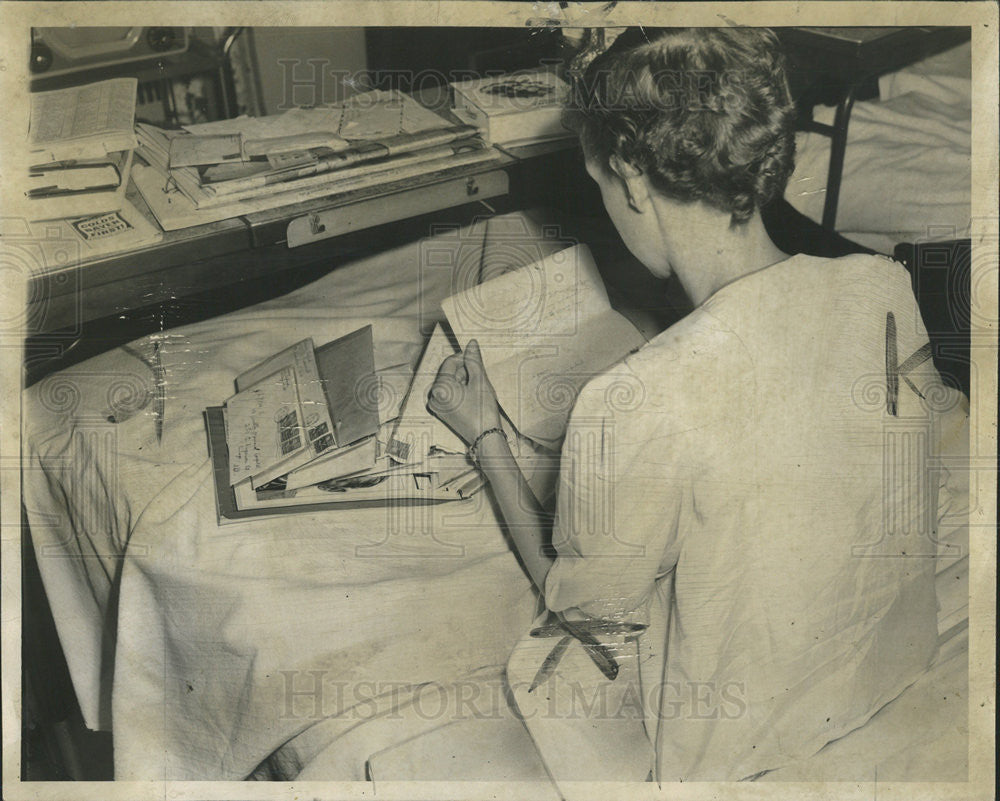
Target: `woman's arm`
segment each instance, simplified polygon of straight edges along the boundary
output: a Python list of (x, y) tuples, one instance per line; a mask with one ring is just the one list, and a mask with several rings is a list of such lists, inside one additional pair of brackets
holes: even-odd
[(538, 590), (544, 593), (544, 581), (553, 560), (544, 550), (546, 530), (549, 526), (548, 518), (531, 490), (511, 452), (506, 438), (499, 434), (490, 434), (483, 438), (477, 448), (480, 467), (490, 486), (515, 546), (517, 553)]
[[(428, 408), (455, 431), (467, 444), (474, 444), (475, 458), (490, 485), (514, 544), (515, 549), (536, 587), (543, 596), (546, 576), (554, 560), (543, 551), (548, 519), (533, 494), (512, 454), (506, 437), (500, 428), (500, 414), (495, 392), (486, 374), (477, 342), (472, 339), (464, 352), (448, 357), (442, 364), (429, 394)], [(593, 635), (586, 624), (589, 618), (575, 608), (555, 613), (559, 627), (582, 642), (588, 655), (605, 677), (614, 681), (620, 668), (611, 650)]]
[(429, 394), (428, 405), (429, 410), (449, 426), (467, 445), (475, 442), (478, 464), (490, 486), (510, 534), (517, 553), (538, 590), (543, 593), (545, 577), (553, 561), (543, 550), (548, 523), (547, 517), (529, 487), (500, 428), (500, 412), (495, 393), (486, 373), (477, 342), (473, 339), (464, 352), (449, 357), (443, 362)]

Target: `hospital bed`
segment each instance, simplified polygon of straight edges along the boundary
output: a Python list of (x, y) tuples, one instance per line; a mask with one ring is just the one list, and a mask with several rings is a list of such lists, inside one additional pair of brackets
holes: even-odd
[[(487, 492), (461, 504), (340, 510), (218, 525), (201, 411), (231, 396), (236, 373), (307, 335), (320, 344), (372, 323), (382, 416), (394, 414), (427, 335), (441, 318), (439, 303), (453, 289), (450, 269), (428, 269), (427, 248), (452, 252), (452, 265), (473, 257), (515, 268), (559, 247), (543, 215), (516, 212), (360, 259), (297, 291), (237, 312), (143, 338), (45, 378), (23, 395), (23, 504), (38, 564), (80, 707), (88, 727), (115, 733), (115, 779), (275, 779), (466, 778), (488, 780), (546, 780), (545, 768), (503, 700), (502, 677), (507, 657), (534, 620), (538, 601), (507, 543)], [(943, 503), (938, 577), (940, 652), (930, 672), (861, 728), (806, 761), (765, 776), (763, 780), (885, 780), (964, 781), (968, 770), (968, 509), (961, 490)], [(933, 220), (952, 220), (946, 239), (968, 233), (968, 172), (962, 173), (961, 118), (945, 108), (934, 122), (952, 182), (935, 194), (933, 210), (916, 208), (931, 196), (906, 190), (916, 153), (886, 120), (893, 115), (928, 113), (963, 100), (934, 92), (937, 79), (918, 81), (905, 103), (856, 110), (840, 199), (840, 226), (877, 249), (925, 237)], [(804, 139), (787, 198), (801, 210), (819, 217), (809, 181), (822, 185), (821, 155)], [(903, 148), (891, 166), (898, 204), (885, 203), (884, 188), (872, 192), (870, 161), (887, 148)], [(943, 466), (968, 474), (968, 442), (963, 431), (940, 432)], [(495, 715), (458, 719), (448, 714), (469, 691)], [(156, 376), (146, 362), (156, 349), (167, 385), (161, 423), (155, 421)], [(424, 699), (431, 713), (415, 714), (414, 693), (440, 687)], [(868, 124), (891, 140), (867, 142)]]

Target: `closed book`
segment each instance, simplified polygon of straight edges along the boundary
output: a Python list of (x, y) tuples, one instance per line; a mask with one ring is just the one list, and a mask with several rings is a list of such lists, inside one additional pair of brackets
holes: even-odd
[(121, 210), (124, 204), (127, 181), (133, 157), (133, 151), (127, 150), (109, 156), (107, 164), (102, 168), (87, 172), (92, 178), (98, 174), (104, 175), (108, 183), (96, 186), (82, 186), (90, 180), (75, 182), (67, 176), (55, 174), (73, 172), (69, 170), (45, 172), (38, 179), (33, 173), (27, 180), (28, 184), (24, 192), (26, 199), (24, 206), (30, 221), (85, 217)]
[(540, 70), (468, 80), (452, 84), (454, 113), (462, 120), (479, 128), (493, 145), (520, 145), (572, 136), (562, 125), (562, 113), (570, 87), (553, 72)]

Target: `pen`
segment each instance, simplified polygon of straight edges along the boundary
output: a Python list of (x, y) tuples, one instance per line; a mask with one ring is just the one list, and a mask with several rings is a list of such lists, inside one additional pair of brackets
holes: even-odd
[(539, 685), (545, 681), (554, 670), (560, 660), (567, 649), (572, 639), (571, 635), (566, 635), (561, 638), (547, 656), (537, 672), (528, 690), (529, 693), (533, 692)]
[[(459, 481), (465, 478), (476, 471), (476, 468), (471, 468), (452, 477), (438, 487), (441, 490), (446, 490)], [(460, 486), (464, 487), (465, 483)]]
[(581, 642), (591, 659), (605, 677), (613, 682), (616, 678), (619, 670), (618, 664), (609, 648), (601, 643), (585, 628), (574, 624), (560, 615), (559, 622), (563, 629)]
[(42, 187), (36, 187), (29, 190), (24, 194), (29, 198), (41, 198), (58, 196), (77, 195), (114, 190), (118, 188), (119, 184), (106, 184), (97, 186), (80, 189), (71, 189), (59, 188), (58, 185), (50, 185)]
[(472, 479), (461, 486), (457, 491), (460, 498), (464, 500), (470, 498), (485, 486), (485, 481), (480, 475), (476, 475)]

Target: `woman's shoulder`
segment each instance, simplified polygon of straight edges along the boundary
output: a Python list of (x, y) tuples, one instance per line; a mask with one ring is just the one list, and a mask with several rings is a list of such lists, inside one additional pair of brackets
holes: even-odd
[[(714, 397), (719, 386), (733, 384), (752, 369), (752, 358), (742, 345), (739, 334), (704, 309), (698, 308), (635, 351), (588, 381), (580, 392), (574, 411), (577, 415), (619, 417), (659, 412), (668, 407), (674, 420), (683, 416), (683, 410), (689, 406), (695, 414), (707, 413), (705, 397)], [(707, 387), (715, 388), (709, 393), (702, 390)]]
[(757, 340), (762, 340), (765, 347), (772, 348), (775, 333), (790, 335), (844, 320), (857, 313), (864, 313), (872, 306), (871, 299), (883, 298), (897, 304), (912, 300), (911, 280), (906, 268), (889, 257), (879, 254), (852, 254), (836, 258), (821, 257), (799, 254), (743, 277), (719, 290), (699, 308), (713, 320), (712, 325), (703, 319), (694, 323), (698, 331), (728, 329), (738, 334), (740, 339), (752, 347)]
[(908, 277), (908, 273), (904, 265), (887, 255), (878, 253), (855, 253), (834, 258), (798, 254), (760, 272), (760, 276), (767, 282), (785, 282), (798, 279), (804, 282), (839, 280), (851, 281), (853, 276), (860, 275), (872, 277), (878, 276), (897, 281)]
[(727, 320), (716, 314), (713, 305), (706, 304), (695, 309), (685, 317), (656, 336), (627, 359), (637, 370), (658, 370), (668, 364), (682, 365), (690, 363), (705, 364), (738, 353), (741, 349), (741, 333)]
[(750, 292), (755, 292), (763, 288), (790, 285), (807, 285), (811, 283), (834, 283), (838, 280), (849, 280), (852, 275), (880, 275), (898, 278), (908, 275), (906, 268), (899, 262), (887, 255), (876, 253), (854, 253), (837, 257), (826, 257), (803, 254), (796, 254), (741, 278), (716, 293), (710, 301), (732, 300)]

